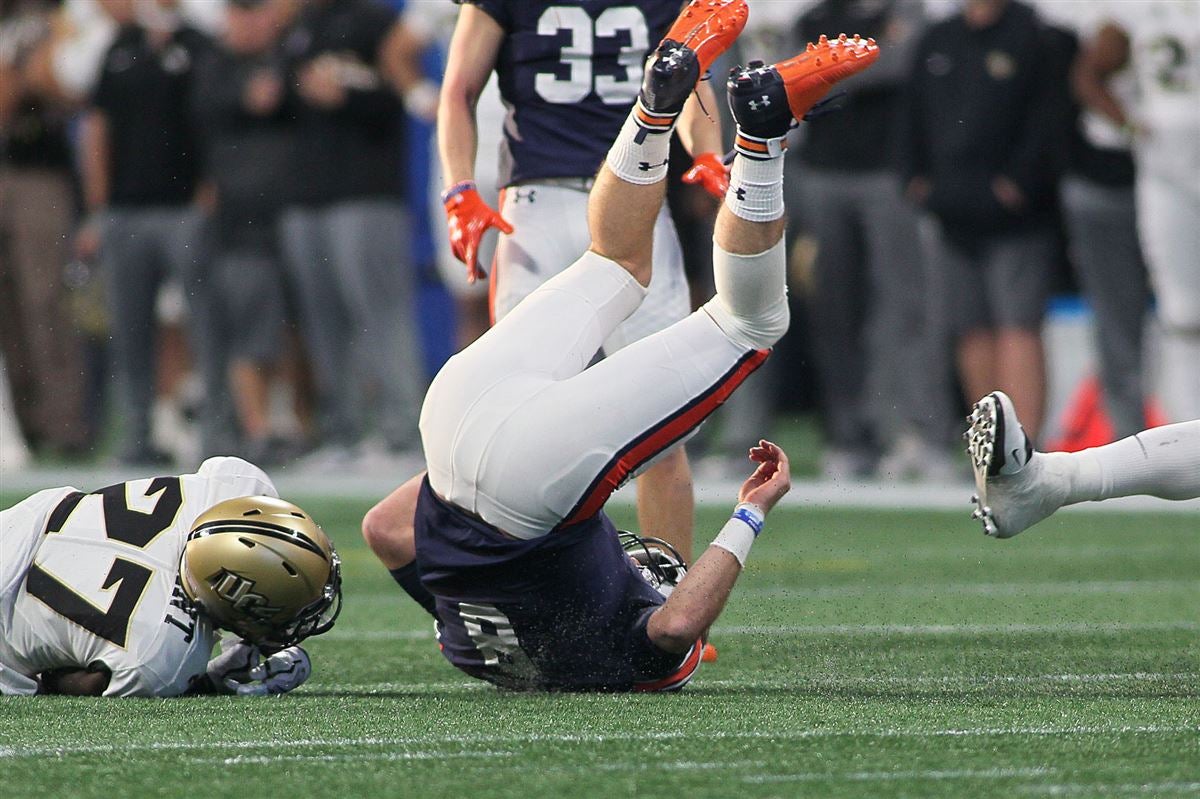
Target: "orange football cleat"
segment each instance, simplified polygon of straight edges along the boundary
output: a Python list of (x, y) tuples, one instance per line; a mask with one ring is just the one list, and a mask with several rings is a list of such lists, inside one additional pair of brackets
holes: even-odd
[(745, 0), (692, 0), (682, 11), (665, 36), (663, 42), (674, 42), (692, 50), (696, 55), (702, 76), (716, 59), (731, 46), (743, 29), (748, 18), (749, 11)]
[(670, 129), (688, 97), (705, 75), (709, 67), (736, 39), (744, 27), (748, 14), (745, 0), (694, 0), (686, 6), (659, 45), (645, 71), (639, 99), (646, 112), (639, 111), (639, 124), (648, 130)]
[(850, 38), (844, 33), (831, 40), (826, 35), (821, 35), (817, 43), (809, 43), (804, 53), (774, 65), (784, 81), (792, 114), (798, 120), (802, 119), (814, 105), (826, 95), (834, 84), (864, 70), (877, 60), (880, 51), (873, 37), (865, 39), (856, 34)]

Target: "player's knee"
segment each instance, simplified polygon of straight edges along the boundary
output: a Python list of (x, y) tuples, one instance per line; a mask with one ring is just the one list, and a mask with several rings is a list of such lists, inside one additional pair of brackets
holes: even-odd
[(727, 336), (738, 345), (750, 349), (759, 350), (772, 348), (787, 331), (790, 323), (790, 310), (785, 296), (781, 296), (773, 303), (753, 313), (735, 313), (719, 295), (705, 305), (705, 309)]

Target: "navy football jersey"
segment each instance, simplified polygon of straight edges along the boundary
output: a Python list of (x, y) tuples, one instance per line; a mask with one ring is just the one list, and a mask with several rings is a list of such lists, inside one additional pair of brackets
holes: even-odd
[(436, 497), (427, 480), (422, 483), (416, 511), (416, 552), (422, 583), (437, 598), (439, 644), (449, 662), (471, 675), (503, 687), (524, 690), (627, 690), (666, 679), (700, 656), (698, 648), (687, 656), (663, 651), (651, 642), (645, 629), (650, 614), (665, 601), (641, 575), (622, 548), (611, 521), (601, 512), (585, 521), (532, 540), (514, 539)]
[(500, 186), (553, 177), (591, 177), (596, 173), (636, 99), (641, 83), (645, 59), (665, 34), (682, 7), (682, 0), (587, 0), (555, 3), (526, 0), (455, 0), (478, 6), (501, 25), (507, 33), (495, 67), (503, 101), (508, 109), (500, 155)]

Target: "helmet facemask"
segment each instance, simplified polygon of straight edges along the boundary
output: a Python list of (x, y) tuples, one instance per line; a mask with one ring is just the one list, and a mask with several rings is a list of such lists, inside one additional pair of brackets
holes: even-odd
[(668, 541), (655, 537), (644, 537), (630, 531), (619, 531), (618, 538), (623, 548), (633, 561), (646, 580), (664, 596), (669, 596), (674, 589), (687, 573), (687, 565), (681, 555)]

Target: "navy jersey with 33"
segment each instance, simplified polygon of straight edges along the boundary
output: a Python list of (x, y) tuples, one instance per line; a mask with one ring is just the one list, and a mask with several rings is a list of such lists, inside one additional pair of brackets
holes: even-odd
[(495, 68), (503, 100), (508, 110), (500, 156), (500, 186), (555, 177), (591, 177), (596, 172), (636, 98), (641, 83), (645, 59), (664, 34), (682, 6), (680, 0), (585, 0), (571, 3), (504, 0), (454, 0), (479, 7), (502, 27), (506, 34)]

